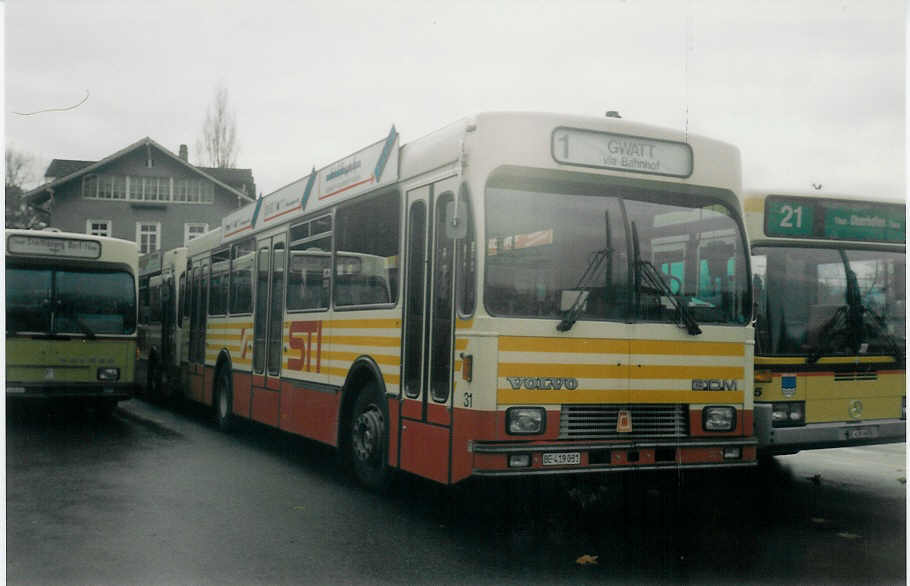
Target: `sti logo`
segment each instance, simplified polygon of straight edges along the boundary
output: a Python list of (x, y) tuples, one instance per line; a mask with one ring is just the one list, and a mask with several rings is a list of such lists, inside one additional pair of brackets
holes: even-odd
[(694, 391), (719, 391), (738, 390), (737, 380), (733, 379), (692, 379), (691, 384), (691, 389)]

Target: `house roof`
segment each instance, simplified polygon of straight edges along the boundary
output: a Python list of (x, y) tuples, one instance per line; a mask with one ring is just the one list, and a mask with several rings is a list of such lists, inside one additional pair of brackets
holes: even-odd
[[(199, 168), (192, 165), (150, 138), (145, 137), (97, 162), (60, 159), (55, 159), (48, 168), (45, 176), (57, 178), (33, 189), (24, 194), (25, 199), (32, 205), (40, 205), (50, 198), (51, 192), (60, 186), (95, 170), (137, 149), (147, 146), (152, 146), (173, 160), (214, 183), (231, 193), (250, 202), (255, 200), (255, 192), (244, 193), (242, 188), (235, 187), (224, 181), (225, 175), (219, 178), (209, 173), (210, 169)], [(250, 169), (238, 170), (247, 173), (252, 187), (252, 174)], [(52, 169), (57, 172), (64, 171), (70, 171), (66, 174), (58, 176), (51, 173)]]
[(45, 177), (50, 177), (57, 178), (64, 177), (95, 163), (95, 161), (89, 161), (62, 159), (54, 159), (45, 172)]
[(196, 168), (227, 184), (233, 186), (242, 191), (246, 189), (245, 193), (255, 197), (255, 183), (251, 169), (225, 168), (198, 167)]

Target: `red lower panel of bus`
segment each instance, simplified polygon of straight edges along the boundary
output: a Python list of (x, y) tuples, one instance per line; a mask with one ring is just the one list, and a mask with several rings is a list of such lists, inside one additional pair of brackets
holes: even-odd
[[(505, 411), (496, 412), (455, 409), (453, 415), (452, 438), (451, 482), (455, 483), (468, 477), (476, 470), (492, 471), (508, 469), (506, 454), (487, 454), (470, 452), (470, 441), (481, 438), (485, 441), (502, 442), (514, 442), (532, 438), (507, 435), (506, 430)], [(603, 452), (609, 460), (598, 464), (629, 466), (645, 466), (659, 464), (669, 457), (680, 464), (712, 464), (724, 462), (721, 447), (680, 447), (671, 453), (663, 449), (659, 455), (654, 449), (627, 450), (621, 449)], [(737, 412), (737, 427), (732, 433), (707, 433), (702, 430), (701, 411), (691, 411), (690, 416), (690, 435), (702, 438), (712, 437), (717, 439), (747, 437), (752, 436), (753, 420), (753, 411)], [(560, 415), (559, 410), (547, 411), (546, 433), (533, 437), (534, 442), (550, 442), (558, 440)], [(742, 446), (742, 462), (754, 461), (756, 456), (754, 446)], [(536, 454), (546, 452), (546, 445), (529, 444), (528, 453)], [(573, 467), (582, 468), (589, 466), (588, 454), (582, 451), (580, 464)], [(538, 456), (531, 469), (543, 467)]]
[(402, 420), (401, 430), (401, 468), (442, 483), (448, 483), (449, 428), (419, 422), (411, 420)]
[(212, 397), (213, 393), (214, 373), (214, 367), (206, 366), (204, 369), (203, 377), (202, 402), (207, 405), (214, 405)]
[(340, 392), (334, 392), (327, 390), (312, 390), (293, 382), (282, 381), (280, 396), (281, 411), (280, 418), (280, 429), (304, 436), (333, 446), (337, 445), (337, 420), (339, 409)]
[(263, 388), (253, 387), (252, 394), (251, 419), (275, 427), (279, 426), (279, 409), (280, 393), (277, 391)]
[(233, 412), (237, 415), (246, 418), (250, 418), (250, 409), (252, 396), (251, 383), (251, 377), (249, 373), (234, 371), (232, 380), (233, 386)]

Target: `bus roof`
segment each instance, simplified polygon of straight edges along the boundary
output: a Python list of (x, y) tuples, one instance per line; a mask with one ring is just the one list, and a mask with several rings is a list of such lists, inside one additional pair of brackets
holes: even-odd
[(138, 247), (135, 242), (114, 238), (51, 230), (39, 230), (5, 229), (7, 258), (31, 258), (58, 259), (64, 261), (82, 263), (108, 263), (127, 264), (135, 274), (138, 269)]
[[(190, 243), (190, 254), (238, 239), (369, 191), (449, 165), (460, 165), (470, 158), (470, 170), (479, 174), (488, 173), (504, 162), (512, 165), (595, 174), (616, 174), (618, 169), (624, 176), (721, 188), (735, 192), (720, 196), (739, 208), (741, 166), (739, 152), (736, 146), (685, 131), (610, 117), (596, 117), (537, 112), (487, 112), (460, 119), (444, 127), (403, 145), (394, 125), (385, 137), (351, 154), (318, 169), (314, 166), (309, 173), (225, 216), (220, 227)], [(676, 156), (681, 153), (688, 158), (683, 174), (657, 173), (626, 168), (592, 165), (577, 161), (559, 161), (553, 153), (554, 134), (558, 128), (617, 138), (639, 138), (653, 145), (661, 145)], [(698, 156), (704, 149), (711, 152), (711, 165), (703, 164)]]

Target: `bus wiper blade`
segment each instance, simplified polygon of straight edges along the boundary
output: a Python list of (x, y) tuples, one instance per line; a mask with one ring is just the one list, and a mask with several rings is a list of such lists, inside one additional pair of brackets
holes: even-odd
[(567, 331), (573, 327), (577, 320), (585, 301), (587, 300), (587, 288), (585, 284), (589, 278), (596, 274), (600, 266), (613, 251), (611, 248), (605, 248), (600, 250), (596, 250), (574, 288), (578, 293), (571, 307), (565, 311), (565, 315), (556, 327), (558, 331)]
[[(848, 334), (855, 334), (849, 317), (850, 307), (845, 305), (838, 308), (828, 321), (820, 328), (819, 340), (819, 344), (810, 351), (807, 356), (807, 364), (815, 364), (825, 354), (829, 351), (835, 332), (847, 331)], [(858, 345), (853, 345), (858, 348)]]
[(79, 327), (81, 331), (85, 334), (86, 338), (92, 340), (96, 338), (95, 332), (82, 320), (78, 316), (72, 315), (74, 316), (67, 316), (67, 319), (71, 319)]
[(679, 326), (686, 329), (688, 334), (693, 335), (697, 335), (703, 333), (699, 325), (689, 310), (672, 292), (657, 270), (651, 262), (643, 260), (638, 260), (637, 262), (639, 273), (643, 279), (639, 286), (643, 289), (645, 285), (656, 292), (669, 299), (679, 313), (680, 319)]
[[(905, 352), (902, 352), (899, 344), (895, 336), (888, 331), (886, 322), (884, 317), (864, 305), (860, 305), (862, 315), (870, 315), (873, 319), (872, 323), (885, 341), (890, 354), (894, 357), (897, 363), (902, 364), (905, 362)], [(869, 323), (865, 319), (862, 323)]]

